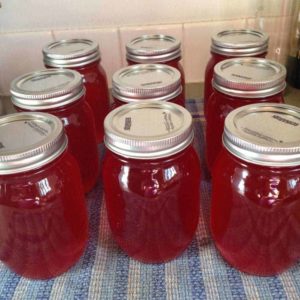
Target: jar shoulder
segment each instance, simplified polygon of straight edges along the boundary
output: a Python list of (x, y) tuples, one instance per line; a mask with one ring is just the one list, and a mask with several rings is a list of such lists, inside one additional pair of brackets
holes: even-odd
[(187, 166), (195, 164), (197, 161), (197, 167), (196, 169), (200, 168), (198, 156), (193, 146), (189, 146), (187, 150), (169, 157), (158, 159), (149, 160), (151, 159), (144, 160), (142, 159), (135, 159), (122, 157), (109, 151), (106, 153), (104, 161), (104, 168), (111, 169), (113, 168), (117, 170), (125, 166), (131, 169), (149, 170), (164, 169), (174, 165), (184, 168)]
[(269, 167), (257, 165), (237, 159), (233, 155), (229, 154), (223, 148), (217, 159), (213, 169), (213, 184), (216, 193), (218, 193), (222, 190), (229, 193), (224, 193), (224, 197), (228, 196), (233, 197), (234, 195), (251, 201), (263, 206), (272, 207), (281, 203), (289, 203), (295, 201), (299, 201), (300, 195), (300, 166), (292, 167)]
[[(40, 168), (26, 172), (16, 174), (4, 175), (0, 175), (0, 204), (22, 208), (32, 208), (43, 207), (47, 204), (67, 195), (70, 191), (70, 197), (72, 193), (70, 189), (74, 187), (74, 183), (79, 180), (79, 172), (75, 159), (67, 152), (60, 157), (49, 164)], [(76, 187), (73, 191), (77, 190)]]
[[(164, 182), (178, 180), (181, 178), (194, 177), (200, 177), (200, 166), (199, 159), (195, 150), (192, 146), (188, 150), (168, 158), (149, 160), (127, 159), (117, 155), (109, 151), (106, 154), (104, 159), (103, 168), (104, 177), (110, 178), (114, 177), (121, 181), (126, 177), (122, 178), (122, 174), (130, 175), (133, 181), (137, 180), (138, 181), (142, 178), (156, 178)], [(126, 180), (131, 180), (128, 176)]]
[(131, 190), (137, 190), (144, 186), (156, 186), (156, 189), (167, 189), (175, 184), (184, 185), (188, 183), (198, 185), (200, 178), (200, 165), (198, 157), (193, 147), (190, 147), (190, 149), (181, 154), (173, 156), (169, 158), (150, 161), (150, 160), (145, 161), (141, 160), (127, 159), (122, 158), (108, 151), (104, 160), (103, 171), (103, 177), (105, 186), (115, 185), (125, 189), (131, 186)]

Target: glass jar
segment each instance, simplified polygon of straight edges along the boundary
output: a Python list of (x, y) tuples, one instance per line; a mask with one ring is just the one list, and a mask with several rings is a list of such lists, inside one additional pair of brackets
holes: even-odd
[(94, 121), (92, 112), (90, 106), (85, 100), (85, 89), (82, 80), (82, 76), (76, 71), (65, 69), (52, 69), (50, 70), (45, 70), (28, 73), (17, 78), (12, 82), (11, 87), (12, 102), (18, 111), (40, 111), (50, 113), (60, 118), (64, 125), (69, 141), (69, 147), (71, 152), (77, 160), (79, 165), (85, 193), (90, 191), (97, 182), (99, 171), (99, 161)]
[(96, 127), (97, 142), (102, 142), (104, 133), (103, 126), (104, 119), (109, 110), (110, 103), (106, 73), (100, 63), (101, 57), (98, 44), (90, 40), (84, 39), (71, 39), (69, 40), (63, 40), (50, 43), (43, 49), (44, 63), (47, 68), (66, 68), (75, 70), (83, 75), (84, 84), (86, 88), (86, 99), (92, 110)]
[(211, 95), (213, 92), (213, 88), (211, 83), (213, 76), (214, 70), (214, 66), (218, 63), (226, 59), (240, 57), (256, 57), (263, 58), (267, 55), (268, 45), (269, 38), (267, 34), (256, 30), (246, 29), (240, 29), (238, 30), (228, 30), (222, 31), (212, 36), (211, 43), (212, 41), (211, 50), (211, 57), (207, 64), (205, 72), (204, 87), (204, 113), (207, 118), (207, 104)]
[(112, 111), (105, 119), (105, 144), (108, 150), (104, 161), (103, 170), (104, 190), (109, 223), (114, 237), (119, 246), (131, 257), (140, 261), (148, 263), (158, 263), (167, 261), (176, 257), (184, 251), (192, 240), (198, 223), (200, 199), (199, 189), (200, 179), (200, 169), (198, 156), (192, 145), (193, 137), (192, 118), (189, 112), (180, 106), (172, 103), (152, 101), (124, 105)]
[(180, 41), (173, 37), (168, 35), (160, 34), (154, 34), (150, 35), (143, 35), (135, 38), (126, 44), (126, 56), (128, 65), (139, 64), (166, 64), (177, 69), (181, 75), (181, 84), (183, 88), (183, 97), (184, 95), (185, 81), (185, 77), (183, 68), (180, 62), (181, 58), (181, 45)]
[(138, 102), (145, 100), (149, 101), (153, 100), (158, 101), (166, 101), (175, 103), (184, 107), (185, 103), (181, 84), (179, 71), (172, 67), (158, 64), (143, 64), (139, 65), (135, 65), (120, 69), (120, 70), (114, 73), (112, 80), (112, 92), (114, 103), (113, 108), (120, 106), (127, 103)]
[(296, 263), (300, 256), (300, 132), (300, 109), (295, 107), (283, 104), (254, 104), (239, 108), (231, 112), (226, 118), (223, 139), (223, 148), (214, 166), (212, 176), (213, 183), (211, 215), (211, 231), (216, 247), (227, 262), (241, 271), (254, 275), (267, 276), (278, 274)]
[(286, 85), (285, 80), (286, 74), (286, 70), (284, 66), (276, 62), (261, 58), (237, 58), (222, 61), (215, 66), (214, 73), (214, 77), (212, 83), (214, 91), (209, 100), (207, 110), (206, 139), (206, 162), (210, 172), (215, 160), (222, 147), (222, 135), (224, 127), (224, 122), (227, 115), (234, 109), (245, 105), (254, 103), (271, 102), (281, 103), (284, 102), (283, 95), (283, 91)]
[(35, 279), (44, 279), (57, 276), (66, 271), (79, 259), (83, 252), (87, 241), (88, 233), (88, 222), (83, 191), (78, 166), (75, 160), (67, 148), (67, 141), (61, 121), (53, 115), (42, 113), (15, 113), (0, 118), (0, 230), (0, 260), (13, 271), (22, 276)]

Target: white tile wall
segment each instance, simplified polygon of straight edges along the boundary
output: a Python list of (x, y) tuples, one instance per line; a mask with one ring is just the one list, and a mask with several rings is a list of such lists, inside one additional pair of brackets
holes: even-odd
[(0, 32), (23, 31), (34, 31), (63, 29), (112, 27), (113, 28), (119, 26), (160, 24), (183, 23), (215, 20), (227, 20), (241, 18), (260, 16), (279, 16), (292, 13), (291, 5), (294, 0), (209, 0), (190, 0), (186, 1), (178, 0), (153, 0), (149, 1), (133, 0), (90, 0), (86, 1), (74, 0), (53, 0), (49, 1), (33, 0), (28, 1), (12, 0), (1, 0), (2, 6), (0, 10), (1, 16), (1, 21)]
[(144, 33), (164, 33), (172, 35), (176, 37), (182, 41), (183, 59), (183, 64), (186, 76), (186, 82), (196, 82), (203, 81), (205, 67), (210, 55), (210, 38), (213, 33), (225, 28), (255, 28), (265, 30), (270, 36), (269, 58), (274, 59), (283, 63), (288, 49), (288, 41), (290, 29), (291, 16), (281, 16), (283, 17), (253, 18), (239, 18), (235, 20), (172, 24), (168, 25), (128, 26), (119, 28), (59, 30), (27, 33), (12, 33), (0, 34), (0, 94), (9, 94), (9, 86), (12, 79), (24, 73), (43, 68), (42, 56), (41, 51), (42, 47), (50, 41), (66, 38), (80, 37), (89, 38), (98, 42), (102, 53), (102, 63), (107, 73), (109, 81), (113, 73), (121, 67), (126, 65), (125, 54), (125, 44), (133, 38)]
[(291, 16), (284, 16), (282, 17), (275, 17), (255, 19), (249, 19), (248, 22), (251, 27), (264, 31), (268, 33), (270, 38), (269, 43), (269, 48), (267, 58), (277, 61), (285, 65), (289, 49), (289, 40), (291, 32), (291, 28), (292, 18)]
[(30, 33), (26, 33), (4, 34), (0, 35), (0, 93), (8, 96), (9, 92), (10, 82), (16, 77), (25, 73), (44, 68), (43, 63), (41, 49), (47, 43), (52, 40), (51, 32), (34, 32)]

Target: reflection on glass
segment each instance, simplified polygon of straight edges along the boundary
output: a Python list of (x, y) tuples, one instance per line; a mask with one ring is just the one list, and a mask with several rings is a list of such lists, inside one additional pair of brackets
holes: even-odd
[(177, 172), (174, 166), (171, 167), (166, 169), (165, 169), (163, 173), (164, 181), (168, 181), (172, 179), (177, 173)]
[(45, 178), (43, 179), (38, 182), (39, 190), (40, 195), (43, 196), (47, 195), (51, 190), (51, 188), (49, 182), (47, 178)]
[(129, 167), (127, 166), (123, 166), (121, 171), (120, 174), (119, 178), (121, 185), (124, 190), (125, 191), (129, 191), (128, 186), (129, 169)]

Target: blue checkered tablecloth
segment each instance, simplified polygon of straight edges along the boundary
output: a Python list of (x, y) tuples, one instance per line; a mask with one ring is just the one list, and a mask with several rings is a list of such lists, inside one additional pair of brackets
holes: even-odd
[[(249, 299), (300, 299), (300, 268), (299, 264), (278, 276), (270, 277), (258, 277), (246, 275), (232, 268), (220, 257), (213, 244), (209, 231), (208, 223), (211, 186), (205, 168), (204, 159), (204, 126), (202, 110), (202, 100), (187, 100), (187, 106), (193, 116), (196, 140), (195, 145), (200, 155), (202, 164), (201, 203), (201, 214), (198, 228), (195, 236), (191, 244), (182, 256), (168, 263), (155, 265), (143, 264), (131, 259), (121, 251), (111, 237), (106, 214), (105, 204), (103, 200), (103, 189), (101, 181), (87, 197), (87, 201), (90, 223), (90, 238), (85, 252), (77, 264), (66, 273), (52, 280), (36, 281), (25, 279), (13, 273), (0, 262), (0, 299), (117, 299)], [(103, 156), (103, 146), (100, 154)]]

